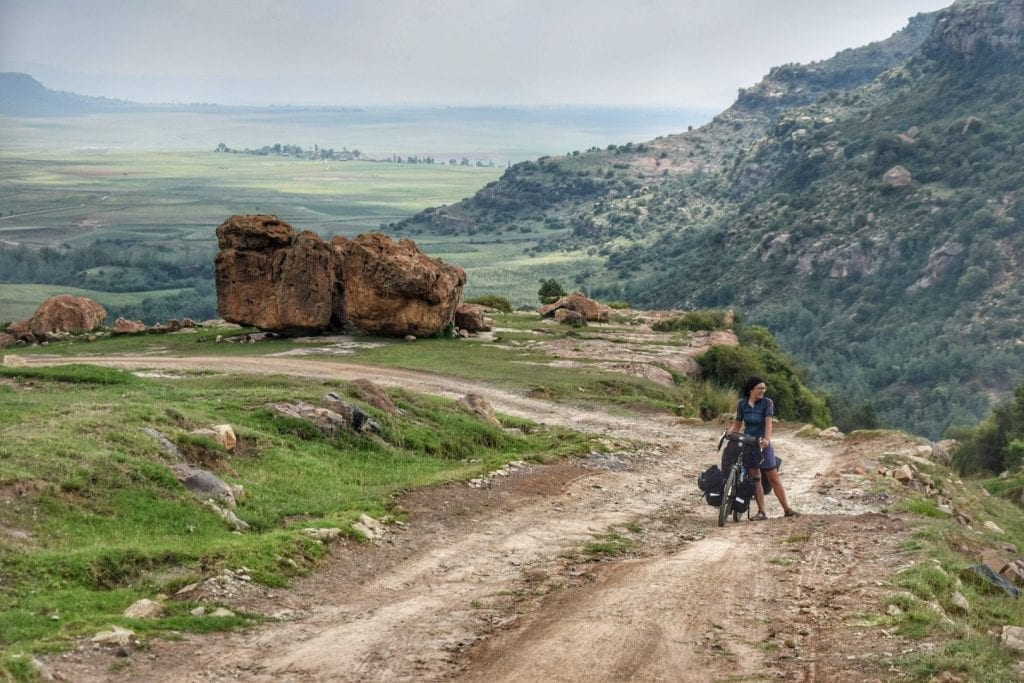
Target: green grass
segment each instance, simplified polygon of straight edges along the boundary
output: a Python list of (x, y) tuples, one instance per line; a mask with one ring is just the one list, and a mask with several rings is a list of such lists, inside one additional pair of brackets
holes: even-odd
[[(918, 650), (897, 657), (898, 666), (912, 675), (915, 680), (928, 680), (946, 671), (974, 680), (983, 671), (985, 681), (1019, 681), (1015, 668), (1018, 659), (991, 635), (1003, 625), (1024, 626), (1024, 604), (984, 580), (975, 578), (969, 568), (981, 561), (974, 552), (965, 555), (962, 549), (975, 546), (980, 537), (942, 514), (934, 515), (929, 505), (912, 499), (903, 509), (915, 514), (915, 534), (899, 548), (913, 562), (893, 577), (894, 590), (880, 607), (883, 623), (900, 635), (913, 640), (939, 640), (940, 646), (934, 650)], [(989, 546), (1005, 554), (1004, 543), (1020, 543), (1024, 538), (1020, 531), (1020, 510), (1009, 503), (983, 496), (977, 482), (968, 482), (961, 492), (960, 504), (968, 507), (974, 515), (989, 519), (1010, 530), (1007, 534), (988, 538)], [(952, 602), (955, 591), (966, 597), (970, 607), (965, 613)], [(886, 606), (895, 604), (902, 614), (885, 617)]]
[[(580, 434), (507, 421), (514, 431), (483, 424), (447, 400), (391, 391), (403, 414), (395, 417), (362, 405), (383, 428), (379, 438), (348, 432), (330, 437), (280, 418), (265, 407), (270, 401), (320, 401), (328, 390), (350, 393), (344, 384), (277, 377), (218, 377), (195, 375), (172, 380), (157, 380), (88, 365), (43, 368), (0, 368), (5, 408), (0, 413), (0, 496), (4, 501), (4, 528), (21, 532), (16, 536), (0, 535), (0, 648), (5, 652), (0, 677), (22, 676), (17, 655), (62, 648), (72, 639), (118, 623), (145, 634), (230, 628), (250, 621), (245, 615), (215, 622), (190, 616), (184, 604), (170, 603), (167, 616), (143, 622), (124, 619), (120, 613), (136, 599), (170, 591), (222, 568), (249, 567), (256, 582), (283, 586), (295, 572), (309, 570), (324, 555), (324, 546), (300, 533), (305, 526), (335, 526), (347, 530), (362, 512), (381, 519), (402, 516), (393, 506), (396, 494), (409, 488), (479, 475), (514, 459), (543, 459), (590, 450), (589, 440)], [(167, 465), (176, 460), (144, 428), (158, 430), (229, 483), (243, 485), (245, 493), (235, 513), (252, 526), (250, 533), (235, 534), (180, 485)], [(232, 424), (240, 440), (233, 455), (189, 431), (222, 423)]]
[(628, 554), (638, 545), (638, 541), (615, 532), (601, 534), (594, 534), (595, 540), (585, 543), (582, 550), (584, 556), (592, 560), (596, 560), (619, 557)]

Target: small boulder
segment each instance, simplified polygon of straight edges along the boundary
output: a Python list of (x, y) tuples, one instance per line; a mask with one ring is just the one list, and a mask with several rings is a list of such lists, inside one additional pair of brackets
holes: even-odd
[(107, 311), (102, 306), (88, 298), (68, 295), (59, 295), (47, 299), (36, 311), (31, 319), (13, 323), (8, 329), (8, 333), (17, 338), (29, 343), (35, 343), (62, 338), (70, 334), (78, 334), (90, 332), (100, 328), (107, 316)]
[(485, 422), (500, 427), (501, 423), (496, 416), (493, 408), (486, 399), (478, 394), (471, 393), (464, 396), (458, 400), (458, 404)]
[(147, 327), (143, 322), (136, 320), (130, 320), (120, 317), (115, 320), (112, 330), (114, 335), (123, 335), (143, 333), (147, 331)]
[(536, 310), (543, 317), (551, 317), (558, 309), (569, 309), (582, 315), (586, 321), (607, 322), (610, 318), (611, 308), (587, 297), (582, 292), (578, 291), (559, 299), (553, 303), (541, 307)]
[(910, 185), (912, 181), (912, 176), (909, 170), (901, 165), (896, 165), (888, 170), (883, 176), (882, 180), (885, 185), (891, 188), (901, 188)]
[(236, 502), (232, 488), (211, 472), (185, 463), (176, 463), (169, 467), (183, 485), (198, 498), (216, 500), (222, 502), (230, 508), (236, 507)]
[(1004, 625), (1002, 631), (1000, 640), (1003, 645), (1011, 649), (1019, 651), (1024, 651), (1024, 627)]
[(99, 632), (92, 637), (92, 642), (102, 646), (130, 646), (135, 635), (134, 631), (117, 626), (113, 626), (110, 630)]
[(907, 483), (914, 479), (914, 473), (911, 467), (905, 464), (897, 468), (893, 471), (893, 477), (900, 482)]
[(364, 514), (361, 514), (358, 521), (353, 524), (353, 529), (369, 540), (374, 541), (383, 538), (386, 533), (386, 528), (377, 520)]
[(370, 405), (388, 414), (397, 414), (400, 412), (387, 392), (378, 385), (367, 379), (355, 379), (353, 384), (360, 398)]
[(164, 607), (158, 602), (147, 599), (140, 599), (127, 608), (123, 613), (123, 617), (138, 619), (143, 619), (158, 618), (164, 614)]
[(337, 528), (303, 528), (303, 533), (317, 540), (324, 541), (329, 541), (338, 538), (341, 533), (341, 529)]
[(493, 330), (494, 321), (485, 316), (485, 307), (474, 304), (468, 304), (462, 303), (455, 309), (454, 323), (456, 327), (471, 333)]

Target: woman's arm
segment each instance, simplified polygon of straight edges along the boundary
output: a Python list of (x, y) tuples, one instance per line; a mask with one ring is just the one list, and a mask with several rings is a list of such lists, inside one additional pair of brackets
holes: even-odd
[(765, 421), (765, 436), (763, 439), (762, 447), (767, 447), (770, 443), (772, 439), (773, 429), (773, 420), (771, 416), (766, 416)]

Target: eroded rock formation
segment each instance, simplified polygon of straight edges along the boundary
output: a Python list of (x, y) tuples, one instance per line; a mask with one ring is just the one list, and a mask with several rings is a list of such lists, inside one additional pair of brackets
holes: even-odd
[(334, 260), (331, 247), (312, 232), (297, 233), (289, 224), (271, 215), (231, 216), (217, 228), (219, 251), (215, 261), (216, 281), (219, 313), (227, 321), (268, 330), (297, 333), (339, 328), (343, 323), (343, 300), (340, 292), (336, 291)]
[(430, 336), (451, 324), (466, 278), (462, 269), (425, 256), (411, 240), (394, 241), (382, 234), (374, 233), (351, 239), (336, 237), (330, 244), (311, 231), (298, 232), (272, 214), (231, 217), (216, 229), (220, 250), (215, 262), (219, 314), (227, 321), (285, 333), (302, 333), (355, 328), (370, 334)]
[(460, 268), (426, 256), (411, 240), (403, 239), (397, 243), (381, 233), (369, 233), (351, 240), (335, 236), (337, 277), (343, 282), (345, 309), (348, 321), (366, 333), (399, 336), (410, 334), (421, 337), (436, 333), (452, 322), (466, 282), (465, 272)]

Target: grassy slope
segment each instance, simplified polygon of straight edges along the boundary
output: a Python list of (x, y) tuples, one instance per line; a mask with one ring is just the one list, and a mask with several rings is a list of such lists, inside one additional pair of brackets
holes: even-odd
[[(143, 379), (127, 373), (81, 365), (39, 370), (0, 369), (0, 399), (7, 407), (0, 415), (0, 492), (5, 504), (0, 559), (5, 582), (0, 590), (0, 638), (11, 672), (17, 668), (13, 654), (60, 647), (69, 639), (115, 623), (144, 631), (210, 629), (211, 621), (189, 616), (187, 604), (171, 603), (166, 617), (140, 623), (119, 616), (136, 599), (178, 587), (219, 568), (249, 567), (255, 580), (270, 585), (283, 585), (291, 574), (310, 568), (323, 553), (322, 546), (300, 533), (303, 526), (347, 528), (362, 513), (387, 519), (393, 494), (408, 487), (478, 475), (513, 459), (547, 458), (591, 448), (586, 438), (550, 429), (538, 430), (510, 417), (503, 421), (516, 432), (483, 424), (445, 400), (391, 391), (404, 415), (391, 416), (363, 406), (382, 427), (381, 439), (346, 433), (326, 438), (305, 423), (277, 417), (264, 407), (269, 402), (321, 401), (326, 391), (348, 392), (338, 383), (270, 377), (239, 377), (226, 384), (221, 376), (190, 375), (175, 379)], [(167, 466), (175, 461), (144, 428), (162, 431), (193, 460), (217, 472), (225, 481), (244, 485), (246, 494), (235, 513), (252, 526), (252, 532), (236, 535), (181, 487)], [(231, 423), (239, 437), (239, 446), (231, 455), (211, 441), (188, 436), (191, 429)], [(217, 628), (234, 626), (245, 618), (217, 622)]]

